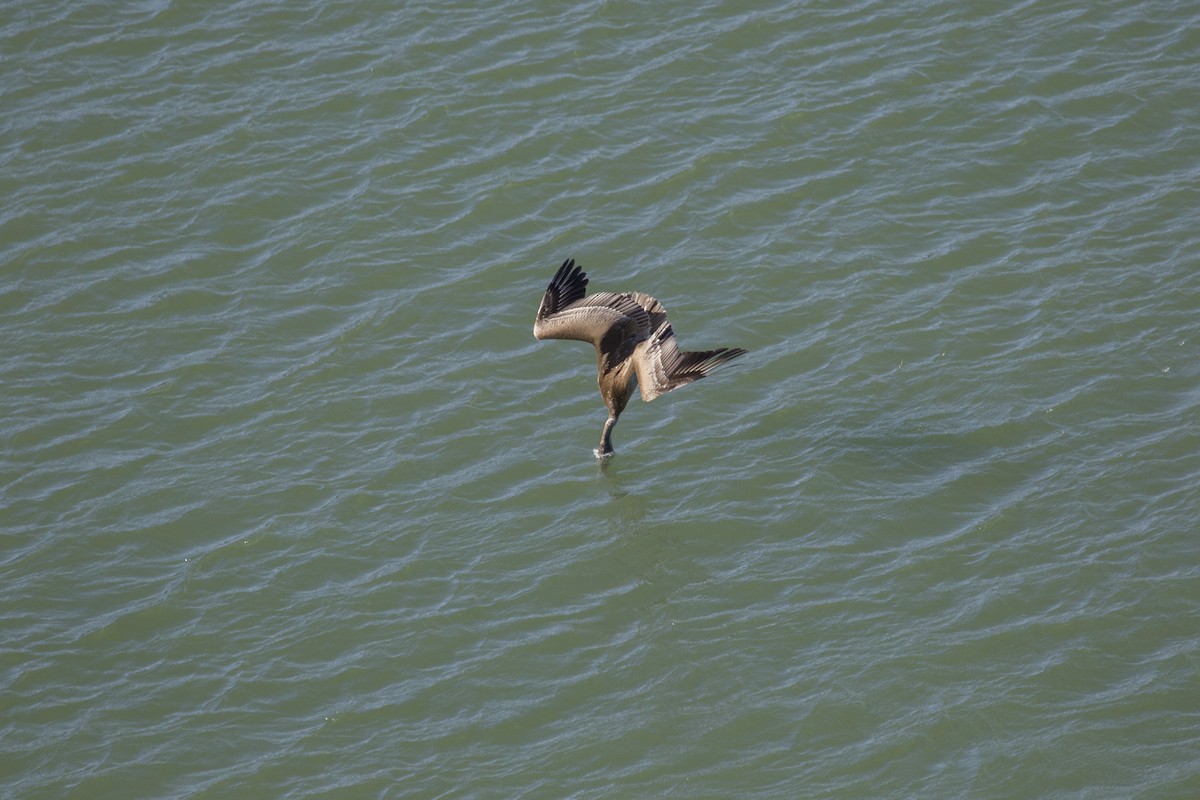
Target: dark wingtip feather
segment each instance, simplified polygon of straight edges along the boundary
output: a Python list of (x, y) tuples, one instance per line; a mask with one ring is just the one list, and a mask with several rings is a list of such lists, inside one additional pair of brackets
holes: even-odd
[(720, 348), (709, 351), (692, 351), (680, 352), (675, 363), (669, 367), (669, 390), (705, 377), (734, 359), (749, 352), (741, 348)]
[(588, 282), (585, 271), (570, 258), (564, 261), (547, 287), (539, 313), (539, 320), (562, 310), (585, 296)]

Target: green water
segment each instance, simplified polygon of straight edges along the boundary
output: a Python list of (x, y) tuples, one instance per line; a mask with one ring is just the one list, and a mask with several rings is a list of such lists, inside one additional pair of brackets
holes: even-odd
[[(1200, 332), (1200, 80), (1200, 6), (1153, 2), (760, 4), (496, 4), (186, 3), (8, 3), (0, 19), (0, 581), (0, 796), (18, 798), (412, 797), (417, 798), (1192, 798), (1200, 796)], [(606, 468), (591, 456), (605, 416), (586, 344), (532, 339), (533, 318), (546, 283), (567, 256), (585, 265), (594, 291), (646, 291), (664, 302), (685, 348), (746, 347), (751, 353), (714, 377), (624, 412)]]

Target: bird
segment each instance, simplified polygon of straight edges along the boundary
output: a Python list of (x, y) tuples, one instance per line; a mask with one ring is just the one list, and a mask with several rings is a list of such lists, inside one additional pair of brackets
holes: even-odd
[(648, 402), (672, 390), (705, 377), (718, 367), (748, 352), (741, 348), (723, 348), (701, 351), (681, 351), (665, 308), (656, 298), (640, 292), (601, 292), (586, 296), (587, 274), (569, 257), (561, 265), (545, 291), (538, 310), (533, 331), (536, 339), (566, 339), (590, 342), (596, 349), (599, 391), (609, 414), (602, 431), (599, 445), (592, 453), (602, 461), (613, 456), (612, 431), (636, 387), (640, 388), (641, 400)]

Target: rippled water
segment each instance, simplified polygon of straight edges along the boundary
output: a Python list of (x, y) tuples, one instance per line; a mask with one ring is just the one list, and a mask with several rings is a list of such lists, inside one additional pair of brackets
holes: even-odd
[[(0, 654), (0, 771), (10, 797), (467, 797), (1188, 798), (1200, 796), (1200, 389), (1196, 326), (1200, 304), (1200, 10), (1189, 4), (1112, 2), (767, 4), (496, 4), (11, 2), (0, 14), (0, 531), (4, 609)], [(592, 290), (645, 290), (665, 302), (684, 346), (749, 348), (733, 368), (646, 405), (634, 400), (614, 433), (618, 456), (603, 470), (590, 455), (604, 418), (588, 346), (532, 339), (533, 312), (556, 265), (570, 255), (588, 268)]]

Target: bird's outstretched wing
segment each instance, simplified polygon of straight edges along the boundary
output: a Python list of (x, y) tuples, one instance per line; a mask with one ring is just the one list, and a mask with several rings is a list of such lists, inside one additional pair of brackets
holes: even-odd
[(663, 321), (650, 337), (637, 346), (632, 356), (642, 399), (648, 402), (678, 387), (703, 378), (722, 365), (746, 353), (742, 348), (721, 348), (703, 351), (681, 351), (670, 323), (666, 320), (664, 311)]
[(535, 322), (534, 334), (537, 339), (570, 339), (591, 342), (602, 354), (629, 350), (650, 334), (650, 318), (645, 309), (628, 293), (616, 293), (604, 292), (585, 297), (587, 282), (586, 273), (569, 258), (560, 268), (545, 291)]

